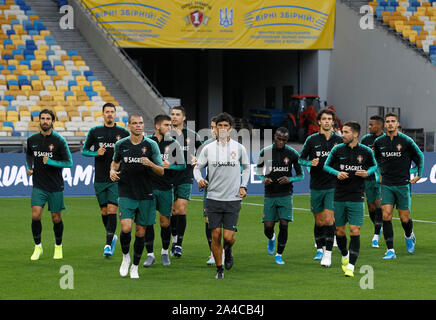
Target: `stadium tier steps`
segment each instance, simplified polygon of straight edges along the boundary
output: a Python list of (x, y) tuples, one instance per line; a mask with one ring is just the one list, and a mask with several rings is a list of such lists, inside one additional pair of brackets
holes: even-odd
[(383, 24), (388, 25), (390, 29), (403, 38), (410, 42), (411, 45), (417, 48), (427, 57), (428, 57), (433, 65), (436, 65), (436, 0), (406, 1), (385, 1), (380, 0), (368, 2), (372, 8), (375, 15)]
[[(39, 112), (45, 108), (53, 110), (57, 117), (53, 128), (65, 137), (78, 137), (85, 136), (90, 128), (103, 122), (101, 108), (104, 103), (111, 102), (117, 106), (117, 123), (124, 127), (128, 119), (128, 111), (137, 111), (131, 99), (121, 88), (116, 86), (116, 82), (104, 68), (96, 56), (91, 57), (92, 51), (77, 31), (73, 30), (66, 34), (60, 34), (58, 9), (57, 2), (48, 0), (32, 1), (32, 7), (23, 0), (0, 0), (0, 136), (27, 136), (39, 130)], [(48, 14), (55, 15), (56, 21), (48, 19), (49, 29), (39, 16), (41, 10), (45, 10), (45, 17), (49, 18)], [(85, 61), (84, 56), (89, 57), (92, 64), (96, 66), (95, 73)], [(113, 92), (122, 97), (123, 101), (114, 99)], [(56, 24), (58, 30), (51, 31)], [(63, 37), (64, 43), (58, 40)]]

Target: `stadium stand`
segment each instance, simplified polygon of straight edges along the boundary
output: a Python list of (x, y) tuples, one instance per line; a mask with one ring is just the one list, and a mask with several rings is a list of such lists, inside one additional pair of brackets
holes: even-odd
[(430, 59), (432, 64), (436, 66), (436, 0), (404, 1), (381, 0), (368, 2), (372, 8), (375, 15), (380, 20), (392, 30), (406, 39), (414, 46), (423, 51), (426, 56)]
[[(54, 126), (59, 133), (67, 137), (74, 136), (84, 136), (89, 129), (102, 121), (101, 106), (108, 101), (117, 105), (118, 125), (125, 126), (127, 114), (102, 83), (93, 73), (76, 50), (62, 50), (50, 32), (29, 5), (23, 0), (0, 0), (0, 136), (27, 136), (39, 130), (38, 119), (40, 111), (45, 108), (53, 110), (57, 116), (57, 120)], [(59, 6), (65, 5), (67, 1), (58, 1)]]

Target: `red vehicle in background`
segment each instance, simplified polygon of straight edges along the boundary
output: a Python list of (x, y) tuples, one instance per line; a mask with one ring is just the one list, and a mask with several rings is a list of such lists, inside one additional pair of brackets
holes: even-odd
[[(250, 113), (249, 122), (254, 126), (260, 128), (277, 128), (281, 126), (288, 128), (290, 135), (290, 141), (297, 141), (303, 144), (308, 136), (319, 131), (319, 127), (316, 120), (317, 113), (322, 108), (327, 106), (327, 102), (322, 103), (318, 95), (300, 95), (293, 95), (289, 103), (283, 106), (283, 110), (273, 109), (250, 109)], [(328, 107), (335, 111), (333, 106)]]

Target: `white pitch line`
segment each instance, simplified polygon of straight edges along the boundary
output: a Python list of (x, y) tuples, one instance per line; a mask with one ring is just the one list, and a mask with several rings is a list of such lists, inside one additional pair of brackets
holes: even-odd
[[(431, 221), (419, 220), (413, 219), (413, 222), (420, 222), (425, 223), (436, 224), (436, 222), (435, 221)], [(254, 203), (242, 202), (243, 205), (261, 206), (263, 206), (263, 204)], [(293, 207), (294, 210), (303, 211), (312, 211), (309, 209), (305, 208), (301, 208)], [(204, 201), (201, 199), (191, 199), (191, 201)], [(396, 217), (394, 217), (391, 219), (400, 220), (400, 218)], [(369, 217), (369, 215), (364, 215), (367, 217)]]

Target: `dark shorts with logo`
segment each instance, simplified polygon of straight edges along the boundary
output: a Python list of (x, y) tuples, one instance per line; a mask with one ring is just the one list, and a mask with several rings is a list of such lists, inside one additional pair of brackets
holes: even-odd
[(206, 199), (206, 210), (209, 222), (209, 229), (214, 229), (221, 228), (232, 231), (236, 231), (239, 214), (241, 207), (241, 201), (238, 200), (234, 201), (219, 201), (210, 199)]

